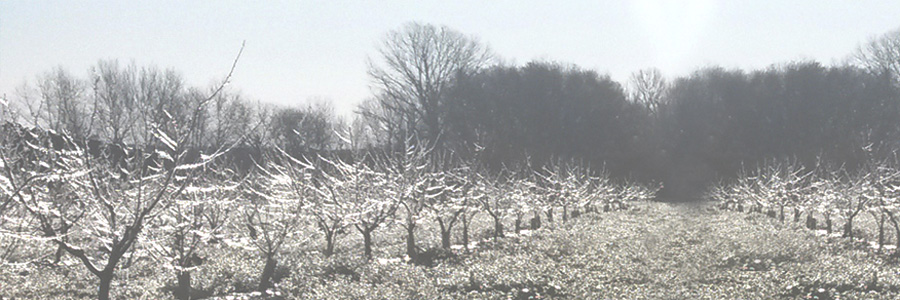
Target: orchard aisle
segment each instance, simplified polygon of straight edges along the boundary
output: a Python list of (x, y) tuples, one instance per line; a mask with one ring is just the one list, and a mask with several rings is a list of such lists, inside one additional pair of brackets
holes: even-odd
[[(829, 241), (797, 226), (785, 225), (764, 216), (714, 210), (703, 204), (675, 204), (651, 203), (637, 209), (600, 216), (598, 221), (580, 222), (574, 226), (596, 222), (592, 235), (575, 247), (584, 247), (599, 260), (588, 265), (586, 277), (597, 283), (592, 287), (583, 287), (584, 293), (573, 296), (599, 298), (697, 299), (761, 299), (789, 297), (817, 296), (821, 299), (838, 298), (878, 297), (892, 298), (900, 282), (897, 264), (887, 264), (879, 257), (862, 250), (844, 249), (846, 245)], [(873, 274), (878, 274), (878, 291), (871, 291)]]

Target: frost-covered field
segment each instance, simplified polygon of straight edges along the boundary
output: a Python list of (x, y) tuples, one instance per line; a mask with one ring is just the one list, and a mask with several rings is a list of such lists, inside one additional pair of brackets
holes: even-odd
[[(586, 214), (564, 225), (557, 223), (535, 231), (523, 231), (492, 242), (489, 232), (477, 233), (472, 239), (480, 241), (470, 254), (455, 247), (453, 253), (437, 253), (434, 266), (408, 264), (403, 259), (402, 230), (385, 230), (378, 241), (374, 261), (364, 261), (356, 251), (362, 242), (350, 236), (342, 240), (338, 252), (330, 258), (324, 258), (314, 245), (298, 245), (284, 255), (276, 276), (275, 298), (346, 299), (440, 299), (444, 298), (497, 299), (749, 299), (818, 297), (822, 299), (895, 298), (900, 296), (900, 265), (883, 254), (878, 254), (861, 244), (850, 245), (844, 238), (823, 236), (792, 222), (783, 224), (765, 215), (716, 210), (704, 205), (647, 203), (622, 211)], [(0, 272), (1, 295), (6, 298), (93, 298), (95, 281), (83, 268), (64, 266), (75, 262), (67, 261), (61, 266), (39, 265), (6, 265)], [(194, 285), (201, 288), (197, 296), (231, 299), (264, 298), (252, 292), (262, 261), (257, 257), (225, 246), (209, 253), (208, 263), (200, 265), (195, 271)], [(113, 290), (114, 298), (158, 299), (171, 297), (166, 288), (172, 275), (155, 263), (139, 261), (121, 271)], [(491, 220), (482, 218), (474, 223), (478, 228), (490, 228)]]

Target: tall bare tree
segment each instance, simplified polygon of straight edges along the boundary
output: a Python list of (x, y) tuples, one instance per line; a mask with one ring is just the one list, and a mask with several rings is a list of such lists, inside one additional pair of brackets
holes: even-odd
[(97, 130), (101, 137), (111, 144), (120, 145), (124, 142), (134, 142), (127, 139), (132, 132), (137, 116), (136, 90), (137, 74), (137, 69), (133, 64), (125, 68), (120, 67), (117, 61), (101, 61), (90, 70), (95, 114), (99, 122)]
[(39, 107), (41, 125), (56, 132), (66, 134), (80, 140), (90, 135), (91, 120), (90, 107), (85, 98), (85, 83), (61, 67), (45, 74), (38, 79), (38, 89), (40, 94)]
[[(369, 74), (373, 81), (382, 108), (396, 113), (399, 119), (387, 121), (408, 126), (407, 130), (415, 130), (419, 135), (432, 143), (437, 143), (442, 133), (444, 115), (446, 111), (443, 107), (447, 92), (458, 76), (471, 74), (490, 63), (493, 57), (488, 47), (480, 43), (476, 38), (467, 36), (447, 27), (415, 23), (407, 23), (402, 29), (389, 32), (380, 46), (379, 52), (383, 59), (381, 63), (369, 62)], [(365, 114), (372, 115), (378, 113), (373, 111), (361, 111)]]
[(870, 39), (868, 42), (859, 47), (853, 57), (857, 63), (871, 72), (879, 74), (886, 73), (891, 77), (895, 84), (900, 85), (900, 28), (899, 29), (886, 33), (879, 37)]
[(652, 68), (653, 69), (640, 70), (632, 74), (630, 79), (632, 86), (631, 97), (632, 101), (643, 105), (648, 108), (651, 112), (655, 112), (664, 100), (668, 86), (664, 76), (658, 69)]

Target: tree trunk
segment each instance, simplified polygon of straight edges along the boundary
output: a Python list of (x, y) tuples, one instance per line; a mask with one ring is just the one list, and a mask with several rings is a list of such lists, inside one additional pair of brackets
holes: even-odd
[(176, 298), (182, 300), (187, 300), (191, 299), (191, 282), (192, 280), (190, 271), (180, 270), (182, 271), (178, 271), (177, 278), (177, 286), (174, 293)]
[(368, 229), (364, 229), (362, 233), (364, 240), (364, 255), (366, 259), (371, 260), (372, 256), (372, 232)]
[(514, 225), (515, 233), (518, 234), (519, 234), (522, 228), (521, 224), (522, 220), (522, 216), (517, 214)]
[(884, 226), (885, 221), (885, 217), (884, 213), (882, 213), (879, 220), (878, 227), (878, 237), (879, 253), (883, 248), (885, 243)]
[(258, 291), (263, 292), (267, 290), (273, 286), (271, 280), (275, 272), (277, 262), (274, 258), (274, 253), (270, 254), (266, 254), (266, 262), (262, 273), (260, 277), (260, 281), (258, 287)]
[(553, 209), (551, 206), (547, 211), (546, 213), (547, 219), (548, 224), (552, 224), (553, 222)]
[(335, 232), (333, 231), (326, 230), (325, 233), (326, 246), (323, 254), (324, 254), (325, 257), (329, 257), (333, 255), (334, 251), (334, 242)]
[(65, 253), (65, 250), (63, 246), (58, 246), (57, 250), (54, 255), (54, 259), (53, 263), (54, 265), (58, 264), (61, 260)]
[(785, 207), (780, 205), (778, 218), (781, 223), (784, 223), (785, 219), (785, 211), (784, 213)]
[[(65, 248), (61, 245), (59, 245), (54, 255), (54, 259), (53, 264), (55, 265), (59, 263), (66, 252)], [(67, 237), (68, 230), (68, 226), (64, 225), (60, 230), (61, 235), (63, 236), (62, 238), (63, 242), (68, 242), (68, 235)]]
[(740, 213), (744, 212), (744, 208), (743, 204), (738, 204), (737, 207), (738, 212), (742, 212)]
[(563, 223), (567, 223), (568, 219), (568, 213), (567, 206), (563, 206), (563, 210), (562, 221)]
[(531, 230), (538, 230), (541, 226), (541, 218), (539, 213), (535, 211), (534, 216), (531, 220)]
[(816, 220), (813, 216), (811, 211), (807, 215), (806, 224), (807, 228), (811, 230), (816, 230), (817, 228)]
[(469, 217), (465, 214), (467, 213), (463, 213), (462, 218), (462, 228), (462, 242), (464, 246), (464, 250), (465, 249), (467, 253), (469, 249), (469, 221), (470, 223)]
[(442, 249), (449, 250), (451, 246), (451, 230), (449, 229), (446, 230), (442, 229), (441, 232), (441, 245)]
[(801, 213), (799, 208), (798, 207), (794, 207), (793, 209), (794, 211), (794, 215), (793, 217), (794, 223), (798, 223), (800, 220)]
[(900, 222), (893, 217), (893, 215), (889, 215), (889, 219), (891, 222), (895, 230), (895, 242), (897, 247), (895, 251), (896, 252), (900, 251)]
[(415, 259), (417, 255), (417, 252), (415, 238), (415, 223), (407, 223), (406, 230), (407, 230), (406, 245), (406, 252), (407, 256), (411, 259)]
[(501, 220), (499, 216), (495, 217), (493, 217), (494, 221), (494, 237), (495, 241), (500, 238), (503, 237), (503, 226)]
[(830, 234), (833, 232), (833, 226), (832, 219), (831, 221), (830, 216), (825, 216), (826, 220), (826, 231), (829, 235)]
[(844, 237), (848, 237), (851, 242), (853, 242), (853, 231), (852, 224), (853, 218), (848, 218), (848, 219), (844, 226), (844, 234), (843, 232)]
[(110, 294), (111, 282), (113, 278), (112, 272), (104, 272), (98, 275), (100, 281), (98, 291), (98, 299), (103, 300), (110, 300)]

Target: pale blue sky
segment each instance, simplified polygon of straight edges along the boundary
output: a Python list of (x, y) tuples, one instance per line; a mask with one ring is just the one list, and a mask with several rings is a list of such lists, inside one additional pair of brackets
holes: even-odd
[(376, 44), (389, 31), (409, 21), (446, 25), (479, 38), (508, 62), (523, 63), (536, 59), (565, 62), (607, 73), (623, 83), (636, 70), (656, 66), (670, 77), (685, 75), (702, 66), (715, 65), (753, 69), (797, 59), (813, 59), (828, 64), (842, 60), (866, 39), (900, 27), (900, 1), (851, 0), (841, 1), (764, 1), (649, 0), (641, 1), (8, 1), (0, 1), (0, 93), (12, 97), (16, 87), (59, 65), (78, 75), (86, 75), (89, 67), (101, 59), (118, 59), (123, 63), (135, 62), (139, 66), (151, 65), (179, 70), (191, 85), (206, 86), (225, 75), (243, 39), (247, 44), (230, 87), (253, 99), (282, 104), (298, 104), (312, 98), (328, 98), (343, 114), (352, 110), (359, 101), (371, 95), (365, 61), (367, 57), (377, 58)]

